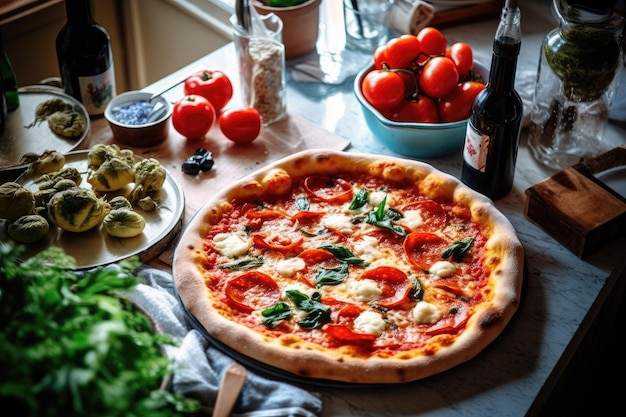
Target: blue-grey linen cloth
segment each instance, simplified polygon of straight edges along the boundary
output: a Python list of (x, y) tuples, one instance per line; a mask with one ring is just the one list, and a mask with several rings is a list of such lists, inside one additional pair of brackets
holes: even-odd
[[(147, 267), (139, 270), (136, 275), (144, 281), (127, 295), (153, 319), (159, 330), (172, 336), (178, 343), (174, 346), (166, 346), (166, 354), (174, 361), (174, 372), (171, 382), (173, 391), (200, 400), (208, 411), (212, 411), (224, 371), (234, 361), (212, 345), (202, 333), (194, 328), (184, 308), (177, 297), (172, 276), (166, 272)], [(248, 368), (248, 375), (241, 394), (234, 407), (232, 416), (261, 417), (314, 417), (321, 414), (322, 402), (320, 395), (283, 381), (269, 379), (258, 374)]]

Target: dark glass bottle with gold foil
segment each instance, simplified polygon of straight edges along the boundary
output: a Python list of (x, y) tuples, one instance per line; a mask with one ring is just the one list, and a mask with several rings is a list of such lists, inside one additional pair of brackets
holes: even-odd
[(463, 155), (462, 181), (470, 187), (494, 200), (504, 196), (512, 189), (518, 149), (523, 108), (521, 99), (514, 87), (518, 55), (521, 45), (520, 11), (517, 0), (507, 0), (501, 14), (501, 19), (494, 38), (492, 58), (488, 82), (485, 89), (475, 98), (468, 123)]
[(57, 36), (56, 43), (57, 56), (62, 82), (65, 92), (80, 101), (85, 107), (91, 116), (102, 115), (107, 105), (116, 94), (114, 68), (110, 38), (106, 30), (95, 22), (92, 16), (91, 0), (65, 0), (67, 21)]

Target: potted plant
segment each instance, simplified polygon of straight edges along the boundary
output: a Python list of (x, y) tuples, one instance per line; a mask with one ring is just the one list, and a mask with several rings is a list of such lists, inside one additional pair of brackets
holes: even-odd
[(290, 59), (300, 57), (308, 54), (315, 50), (318, 35), (319, 17), (319, 7), (322, 0), (254, 0), (252, 3), (257, 11), (263, 15), (273, 13), (279, 17), (283, 23), (283, 33), (282, 37), (285, 48), (285, 58)]

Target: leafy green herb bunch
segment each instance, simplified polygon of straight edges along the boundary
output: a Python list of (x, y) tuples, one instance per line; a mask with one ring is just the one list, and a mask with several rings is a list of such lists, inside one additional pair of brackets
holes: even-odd
[(161, 386), (172, 370), (171, 362), (164, 352), (163, 347), (174, 343), (169, 336), (156, 332), (150, 319), (122, 294), (132, 289), (140, 282), (132, 273), (141, 263), (136, 257), (119, 262), (119, 268), (98, 268), (83, 272), (76, 271), (74, 260), (57, 247), (51, 247), (24, 261), (18, 259), (24, 248), (8, 243), (0, 243), (0, 403), (16, 415), (27, 417), (87, 416), (92, 417), (163, 417), (199, 415), (200, 404), (196, 401), (165, 390)]

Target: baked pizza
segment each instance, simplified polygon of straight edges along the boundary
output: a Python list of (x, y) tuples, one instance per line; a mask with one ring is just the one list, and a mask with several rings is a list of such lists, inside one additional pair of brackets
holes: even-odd
[(396, 383), (417, 380), (446, 370), (474, 357), (499, 335), (514, 314), (520, 302), (524, 251), (510, 222), (485, 197), (469, 189), (453, 177), (420, 162), (389, 157), (313, 149), (293, 155), (244, 178), (211, 198), (190, 222), (176, 248), (173, 267), (175, 283), (182, 302), (210, 336), (233, 351), (299, 377), (356, 383)]

